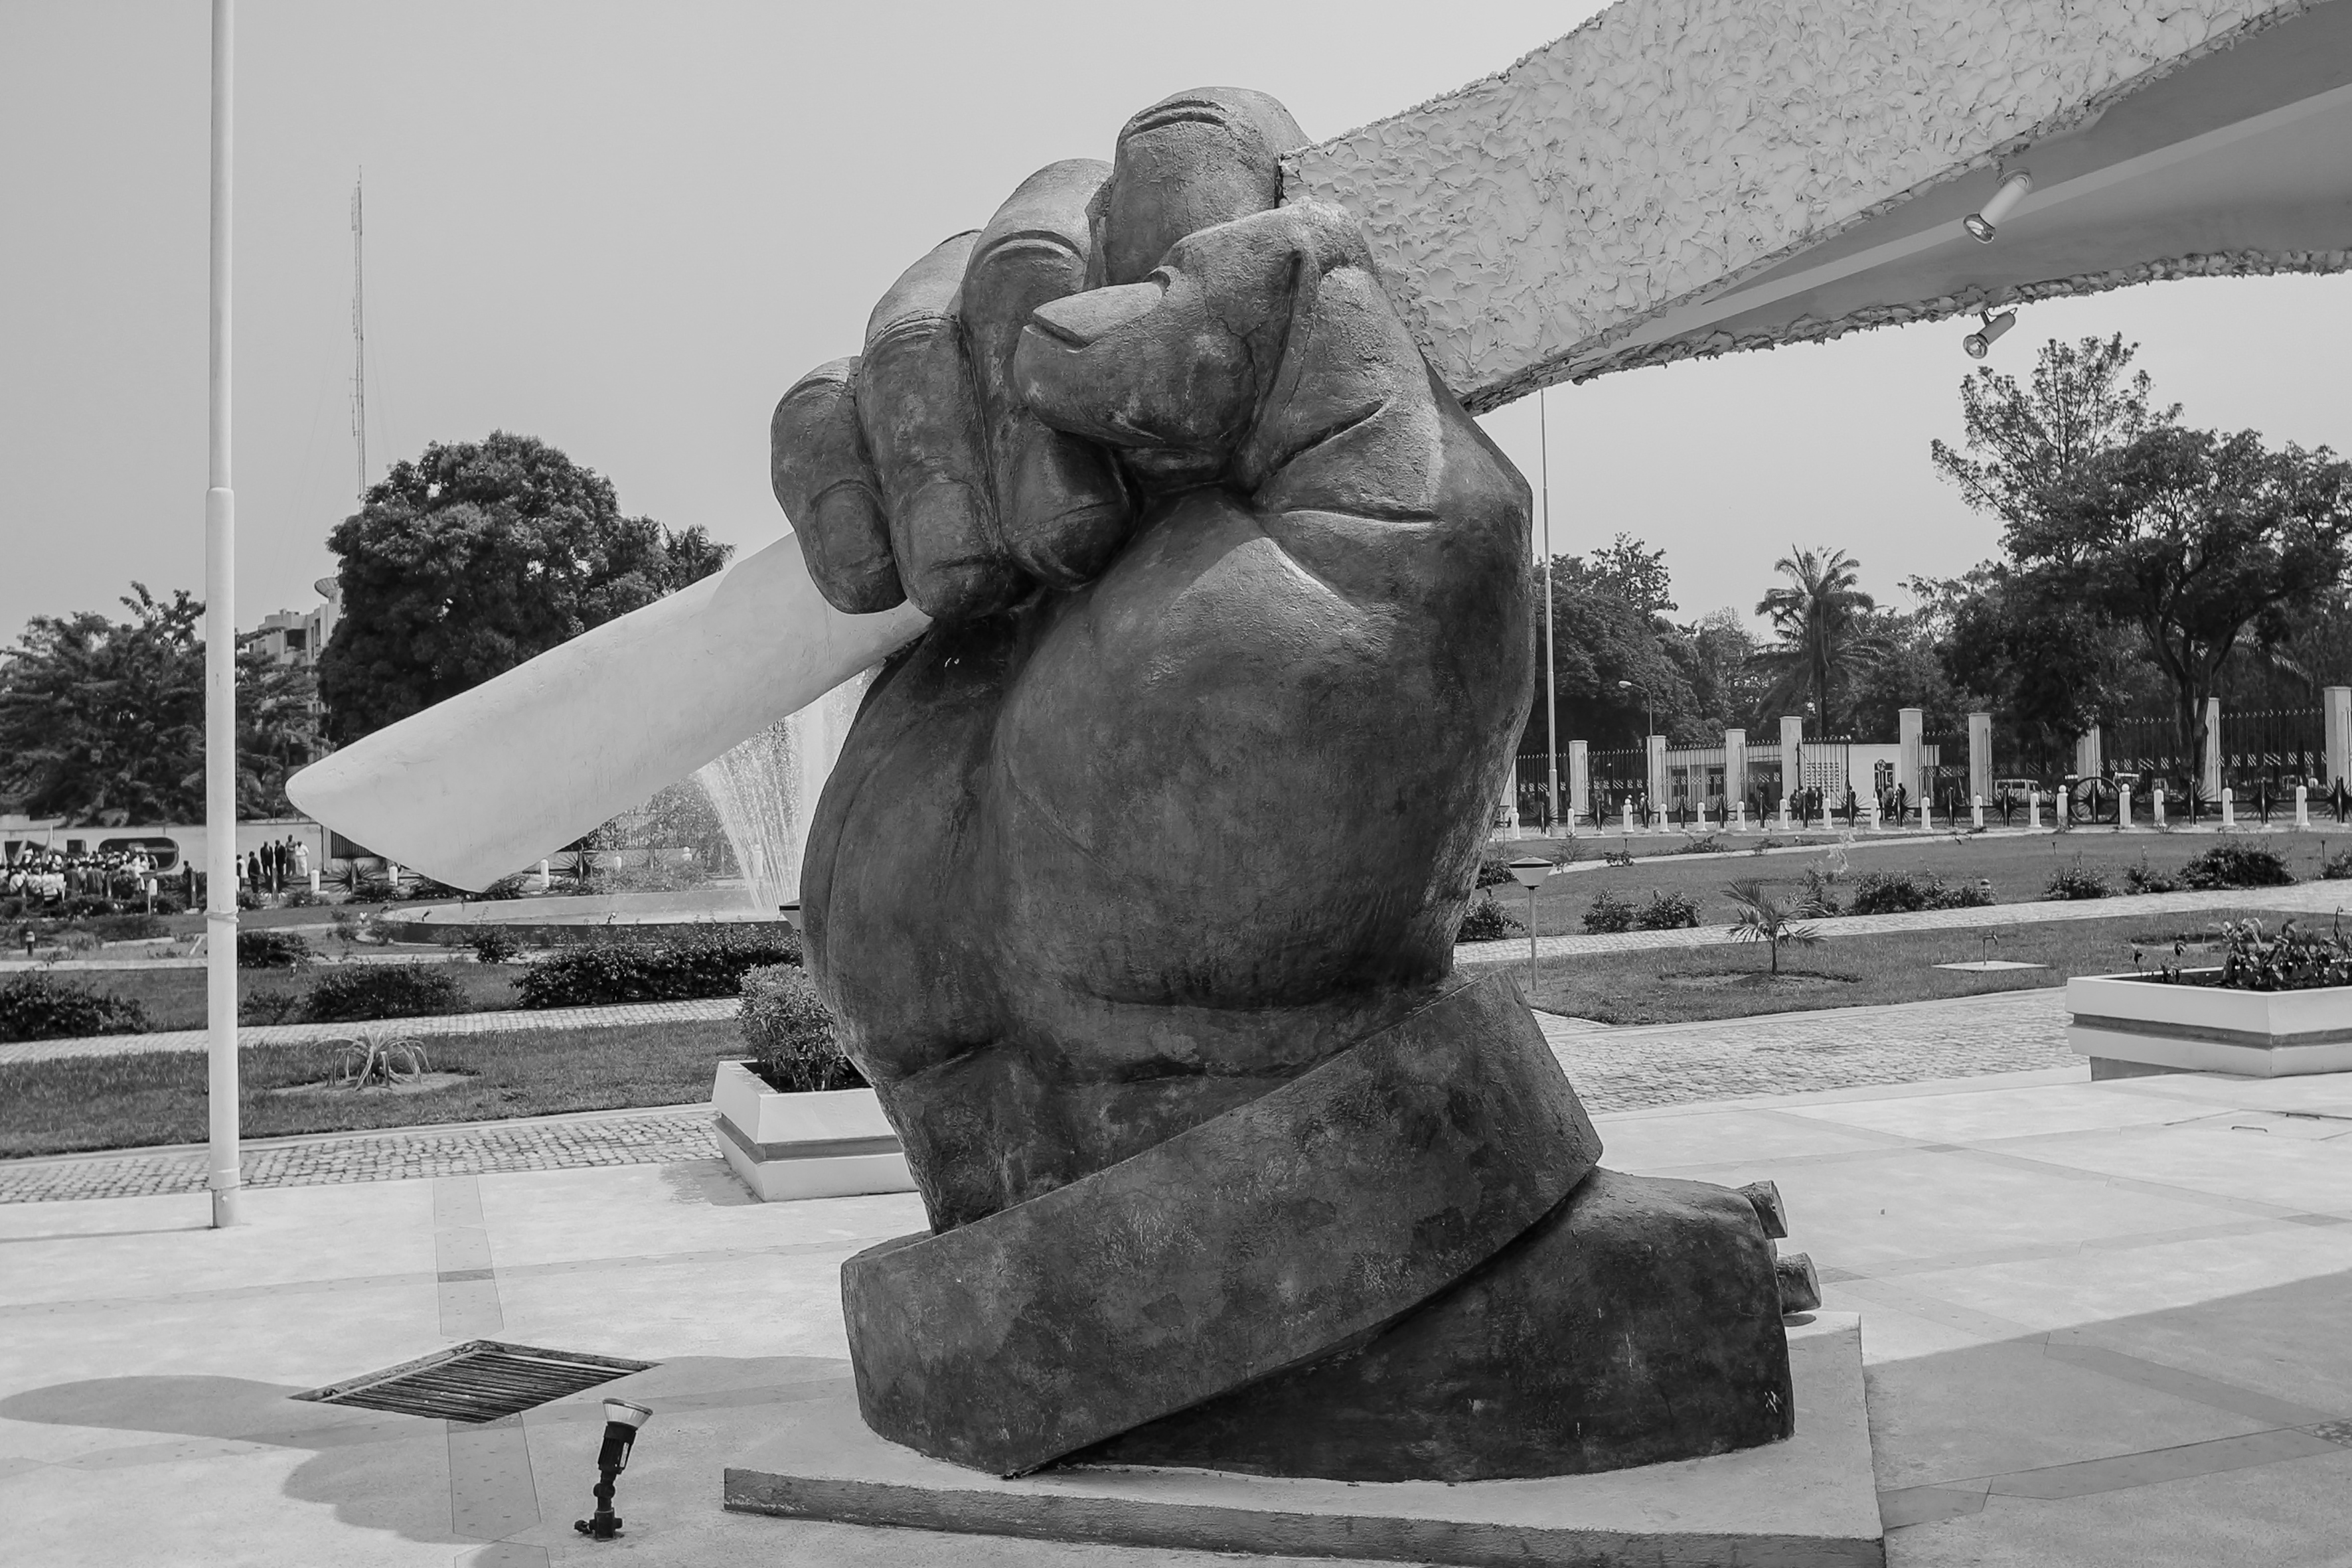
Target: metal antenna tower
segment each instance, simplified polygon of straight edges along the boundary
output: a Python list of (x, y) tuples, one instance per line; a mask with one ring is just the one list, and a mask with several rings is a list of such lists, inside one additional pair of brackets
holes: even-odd
[(352, 314), (354, 363), (352, 383), (352, 426), (355, 447), (358, 496), (363, 504), (369, 482), (365, 427), (365, 358), (363, 294), (363, 234), (362, 183), (356, 180), (351, 202), (351, 225), (353, 237), (354, 277)]

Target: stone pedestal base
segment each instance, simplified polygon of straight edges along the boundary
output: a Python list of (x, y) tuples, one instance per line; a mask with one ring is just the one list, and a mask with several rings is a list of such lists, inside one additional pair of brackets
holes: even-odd
[(729, 1510), (859, 1524), (1117, 1545), (1510, 1568), (1669, 1563), (1686, 1568), (1739, 1564), (1743, 1568), (1879, 1568), (1885, 1561), (1873, 1474), (1857, 1316), (1820, 1312), (1788, 1331), (1798, 1413), (1793, 1438), (1738, 1453), (1593, 1475), (1471, 1483), (1348, 1483), (1191, 1470), (1074, 1466), (1007, 1480), (933, 1459), (873, 1436), (860, 1420), (851, 1394), (791, 1406), (781, 1433), (724, 1472), (723, 1504)]

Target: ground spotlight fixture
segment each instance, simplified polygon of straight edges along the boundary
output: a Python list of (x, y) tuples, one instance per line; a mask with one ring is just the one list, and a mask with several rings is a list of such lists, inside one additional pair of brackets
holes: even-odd
[(2020, 170), (2004, 177), (1995, 194), (1980, 211), (1969, 215), (1963, 221), (1968, 233), (1979, 243), (1990, 243), (1994, 238), (1998, 226), (2032, 189), (2032, 181), (2029, 173)]
[(593, 1492), (597, 1507), (591, 1519), (575, 1521), (575, 1531), (594, 1540), (611, 1540), (620, 1536), (623, 1521), (612, 1510), (616, 1479), (628, 1462), (636, 1431), (653, 1414), (649, 1408), (623, 1399), (608, 1398), (602, 1402), (607, 1420), (597, 1460), (601, 1479)]
[(1968, 335), (1963, 342), (1964, 349), (1971, 358), (1980, 360), (1986, 358), (1992, 344), (2014, 326), (2016, 320), (2016, 310), (2011, 310), (1996, 316), (1985, 313), (1979, 330)]

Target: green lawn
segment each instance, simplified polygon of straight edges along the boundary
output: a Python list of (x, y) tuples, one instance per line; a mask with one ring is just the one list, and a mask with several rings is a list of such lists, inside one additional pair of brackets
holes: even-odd
[[(500, 1119), (593, 1110), (685, 1103), (708, 1098), (716, 1060), (747, 1054), (737, 1024), (727, 1021), (504, 1033), (425, 1041), (431, 1068), (468, 1075), (449, 1087), (413, 1093), (339, 1089), (295, 1093), (271, 1092), (331, 1078), (338, 1050), (320, 1046), (250, 1047), (241, 1057), (240, 1118), (248, 1137)], [(206, 1058), (200, 1051), (66, 1058), (0, 1067), (0, 1157), (199, 1142), (206, 1136)]]
[[(147, 1010), (150, 1027), (157, 1031), (205, 1026), (205, 973), (200, 969), (126, 969), (66, 973), (57, 978), (139, 1001)], [(488, 965), (460, 961), (437, 964), (436, 972), (451, 975), (467, 994), (467, 1011), (501, 1011), (517, 1005), (511, 981), (523, 971), (520, 964)], [(321, 969), (307, 968), (239, 971), (240, 995), (247, 998), (265, 992), (300, 993)]]
[[(2125, 892), (2124, 870), (2143, 859), (2154, 870), (2173, 870), (2219, 841), (2220, 835), (2119, 835), (2110, 830), (2080, 830), (2060, 835), (1975, 837), (1959, 841), (1945, 837), (1874, 841), (1866, 832), (1846, 852), (1851, 868), (1839, 895), (1850, 900), (1852, 880), (1871, 870), (1928, 871), (1950, 882), (1990, 880), (1996, 903), (2041, 901), (2053, 871), (2080, 858), (2084, 867), (2103, 868), (2116, 893)], [(1758, 879), (1769, 889), (1787, 890), (1801, 883), (1806, 867), (1822, 865), (1833, 846), (1824, 842), (1810, 854), (1735, 855), (1727, 858), (1658, 854), (1623, 868), (1597, 864), (1604, 853), (1620, 849), (1619, 837), (1587, 835), (1576, 842), (1577, 868), (1555, 874), (1538, 894), (1537, 917), (1539, 935), (1582, 933), (1582, 914), (1604, 887), (1638, 907), (1655, 890), (1684, 890), (1698, 901), (1702, 924), (1726, 924), (1733, 918), (1722, 889), (1735, 879)], [(2270, 835), (2254, 838), (2277, 852), (2300, 880), (2314, 878), (2324, 857), (2352, 845), (2352, 829), (2341, 834)], [(1491, 890), (1508, 913), (1524, 921), (1528, 905), (1524, 891), (1508, 883)], [(1672, 846), (1635, 835), (1628, 843), (1636, 854)], [(1541, 855), (1545, 841), (1528, 840), (1526, 851)], [(2352, 905), (2352, 883), (2346, 883), (2346, 902)], [(1515, 850), (1507, 843), (1492, 847), (1498, 853)]]
[[(2252, 903), (2189, 916), (2107, 918), (2000, 928), (1990, 958), (2043, 964), (2045, 968), (1971, 973), (1939, 970), (1933, 965), (1988, 957), (1977, 930), (1955, 930), (1838, 937), (1808, 946), (1783, 945), (1779, 982), (1769, 979), (1769, 952), (1760, 942), (1553, 958), (1543, 962), (1537, 1005), (1549, 1011), (1619, 1026), (1740, 1017), (1790, 1011), (1920, 1001), (2063, 984), (2069, 975), (2130, 971), (2135, 944), (2142, 949), (2147, 968), (2171, 957), (2175, 939), (2210, 944), (2221, 919), (2257, 915), (2271, 926), (2285, 917)], [(2210, 947), (2192, 946), (2189, 962), (2209, 961)]]

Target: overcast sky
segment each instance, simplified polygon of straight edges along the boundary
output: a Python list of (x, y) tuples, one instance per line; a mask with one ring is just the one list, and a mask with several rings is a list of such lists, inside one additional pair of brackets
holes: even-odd
[[(855, 348), (867, 310), (900, 268), (949, 232), (978, 226), (1027, 173), (1063, 156), (1105, 156), (1124, 117), (1168, 92), (1213, 82), (1259, 87), (1284, 98), (1311, 136), (1330, 136), (1501, 68), (1600, 8), (1583, 2), (1187, 0), (1187, 5), (793, 3), (244, 0), (239, 29), (236, 428), (240, 623), (311, 603), (329, 529), (352, 509), (349, 191), (365, 166), (370, 464), (501, 427), (543, 437), (614, 479), (625, 508), (753, 548), (783, 529), (766, 483), (766, 422), (776, 397), (803, 369)], [(36, 613), (111, 606), (128, 583), (200, 587), (205, 461), (208, 5), (202, 0), (4, 0), (0, 27), (0, 640)], [(1753, 605), (1789, 545), (1843, 546), (1886, 596), (1906, 574), (1954, 573), (1993, 552), (1994, 529), (1963, 509), (1928, 467), (1929, 438), (1957, 439), (1961, 324), (1945, 323), (1612, 377), (1549, 394), (1554, 547), (1581, 551), (1625, 530), (1666, 548), (1684, 614)], [(2022, 371), (2042, 338), (2122, 331), (2192, 421), (2352, 447), (2352, 278), (2183, 282), (2028, 309), (1994, 363)], [(1532, 399), (1486, 421), (1533, 479), (1538, 448)]]

